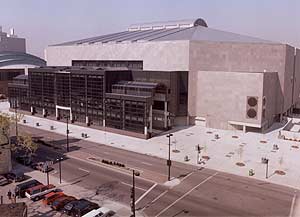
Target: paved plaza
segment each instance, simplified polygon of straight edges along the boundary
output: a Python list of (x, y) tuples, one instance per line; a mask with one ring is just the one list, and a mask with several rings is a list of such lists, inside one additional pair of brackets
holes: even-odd
[[(249, 170), (253, 169), (254, 175), (250, 177), (296, 188), (300, 188), (300, 172), (298, 168), (300, 167), (300, 151), (298, 142), (289, 141), (277, 138), (279, 131), (283, 126), (283, 124), (276, 123), (268, 133), (264, 134), (250, 132), (244, 133), (241, 131), (231, 131), (211, 129), (201, 126), (195, 126), (176, 128), (172, 129), (171, 147), (172, 151), (171, 156), (172, 160), (197, 165), (197, 152), (195, 146), (199, 144), (202, 149), (200, 155), (201, 166), (221, 171), (243, 176), (249, 176)], [(120, 135), (71, 124), (69, 126), (71, 137), (82, 139), (81, 134), (84, 133), (89, 134), (86, 140), (149, 155), (164, 158), (168, 158), (168, 140), (165, 133), (150, 139), (146, 140)], [(34, 116), (29, 116), (25, 115), (26, 123), (25, 125), (51, 131), (57, 133), (64, 135), (66, 131), (66, 123), (41, 118)], [(261, 162), (262, 157), (269, 158), (268, 179), (266, 179), (266, 165)], [(0, 106), (1, 112), (8, 112), (8, 102), (1, 102)], [(276, 170), (282, 171), (286, 174), (280, 175), (275, 173)], [(278, 145), (278, 150), (273, 149), (273, 144)], [(236, 166), (238, 162), (243, 163), (245, 166)], [(54, 130), (50, 130), (50, 126), (54, 126)], [(38, 121), (40, 126), (35, 126)], [(187, 155), (189, 160), (185, 161)], [(216, 133), (219, 137), (216, 139)]]

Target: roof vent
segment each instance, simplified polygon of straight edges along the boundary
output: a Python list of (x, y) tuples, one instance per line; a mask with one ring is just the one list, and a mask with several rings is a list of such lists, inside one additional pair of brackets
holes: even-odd
[(196, 19), (184, 20), (174, 21), (160, 22), (146, 23), (134, 24), (129, 26), (128, 31), (138, 31), (149, 30), (164, 29), (183, 28), (188, 28), (196, 26), (199, 26), (208, 27), (207, 24), (204, 19), (200, 18)]

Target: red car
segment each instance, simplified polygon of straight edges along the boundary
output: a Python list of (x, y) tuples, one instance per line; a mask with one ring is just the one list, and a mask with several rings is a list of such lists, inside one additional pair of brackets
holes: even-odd
[(76, 200), (76, 198), (71, 196), (66, 196), (68, 195), (61, 197), (53, 201), (52, 206), (51, 204), (51, 208), (57, 211), (61, 209), (68, 203), (72, 201)]

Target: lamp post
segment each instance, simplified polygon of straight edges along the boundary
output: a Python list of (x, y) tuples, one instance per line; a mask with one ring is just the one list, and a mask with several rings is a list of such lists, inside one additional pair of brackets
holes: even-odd
[(139, 176), (141, 174), (138, 171), (132, 170), (132, 179), (133, 177), (132, 181), (131, 196), (132, 201), (131, 202), (131, 209), (132, 213), (131, 217), (135, 217), (135, 176)]
[(48, 185), (50, 184), (49, 179), (49, 173), (48, 164), (49, 163), (45, 162), (43, 168), (44, 166), (44, 170), (46, 170), (47, 186)]
[(61, 158), (57, 158), (57, 160), (59, 163), (59, 175), (60, 185), (62, 183), (61, 179), (62, 175), (61, 162), (63, 159), (63, 157), (59, 157)]
[(67, 152), (69, 152), (69, 117), (67, 116), (65, 116), (66, 120), (67, 128), (66, 132), (67, 140)]
[(167, 162), (168, 170), (168, 181), (170, 181), (171, 171), (171, 155), (170, 157), (171, 151), (171, 137), (174, 135), (170, 133), (165, 137), (169, 138), (169, 147), (168, 158)]
[(16, 141), (18, 138), (18, 124), (17, 109), (17, 99), (15, 102), (15, 127), (16, 137)]
[(201, 163), (199, 161), (199, 156), (201, 152), (201, 148), (199, 144), (196, 146), (197, 156), (197, 164)]
[(268, 169), (269, 159), (266, 158), (265, 160), (266, 166), (266, 179), (268, 179)]

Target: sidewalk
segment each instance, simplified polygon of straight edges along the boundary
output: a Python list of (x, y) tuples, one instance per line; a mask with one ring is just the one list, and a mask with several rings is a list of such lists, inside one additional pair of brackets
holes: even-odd
[[(240, 131), (230, 131), (211, 129), (201, 126), (193, 126), (186, 128), (176, 128), (172, 130), (173, 136), (171, 139), (172, 144), (170, 149), (178, 151), (170, 153), (172, 160), (190, 164), (197, 165), (197, 154), (195, 146), (199, 144), (203, 148), (201, 152), (201, 156), (208, 156), (209, 160), (204, 160), (205, 164), (201, 166), (242, 176), (249, 176), (249, 170), (253, 168), (255, 175), (251, 178), (254, 178), (300, 189), (300, 148), (294, 148), (291, 146), (299, 147), (299, 143), (295, 142), (278, 139), (278, 132), (280, 129), (280, 124), (276, 124), (272, 127), (278, 128), (266, 134), (255, 133), (249, 132), (245, 134)], [(87, 133), (89, 137), (84, 140), (108, 145), (114, 147), (149, 155), (164, 158), (168, 158), (168, 140), (164, 134), (147, 140), (139, 139), (111, 133), (70, 124), (69, 127), (72, 137), (81, 139), (81, 133)], [(27, 126), (36, 127), (35, 123), (39, 122), (40, 126), (36, 128), (50, 131), (50, 126), (54, 126), (55, 130), (51, 131), (65, 136), (66, 128), (66, 123), (54, 121), (33, 116), (25, 116)], [(261, 157), (265, 157), (269, 159), (269, 168), (268, 179), (266, 179), (266, 164), (261, 163)], [(8, 113), (8, 103), (0, 103), (0, 110)], [(277, 170), (283, 171), (286, 175), (280, 175), (273, 173)], [(279, 150), (273, 150), (273, 144), (279, 145)], [(241, 161), (245, 166), (240, 167), (235, 164)], [(185, 156), (188, 156), (189, 161), (185, 162)], [(215, 140), (216, 133), (220, 138)]]

